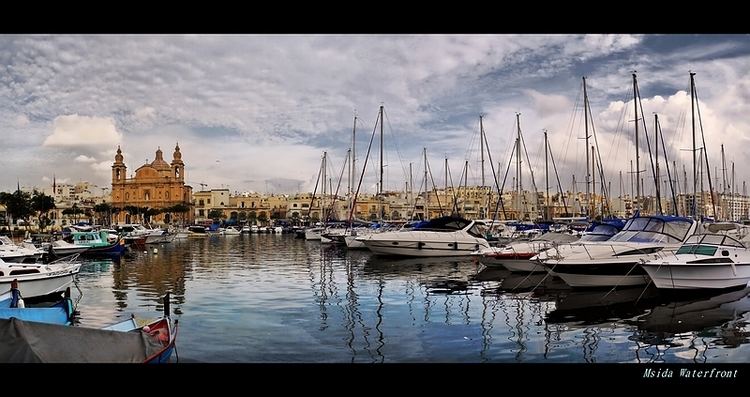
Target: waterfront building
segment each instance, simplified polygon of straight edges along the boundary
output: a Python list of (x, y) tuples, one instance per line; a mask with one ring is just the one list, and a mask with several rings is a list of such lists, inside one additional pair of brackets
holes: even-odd
[[(179, 219), (183, 223), (192, 223), (194, 218), (193, 212), (190, 208), (193, 199), (192, 187), (185, 184), (185, 167), (179, 145), (176, 145), (171, 163), (167, 163), (163, 158), (162, 151), (158, 148), (153, 162), (145, 164), (136, 169), (134, 176), (127, 178), (126, 174), (127, 168), (119, 145), (112, 168), (112, 178), (111, 201), (113, 207), (119, 209), (115, 215), (115, 223), (129, 223), (149, 221), (158, 224), (167, 224), (172, 223)], [(174, 213), (168, 209), (178, 205), (188, 207), (188, 211), (184, 213)]]

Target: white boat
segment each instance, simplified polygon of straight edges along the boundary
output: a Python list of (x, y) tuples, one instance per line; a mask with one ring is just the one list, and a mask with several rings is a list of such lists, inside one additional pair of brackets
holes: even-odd
[(669, 216), (640, 216), (629, 219), (622, 231), (608, 240), (573, 244), (560, 248), (555, 254), (539, 255), (538, 259), (548, 270), (553, 272), (572, 287), (605, 287), (639, 285), (646, 285), (649, 279), (644, 269), (637, 264), (654, 258), (655, 254), (677, 250), (690, 235), (694, 234), (698, 226), (697, 222), (689, 218)]
[(543, 251), (553, 248), (560, 244), (570, 243), (580, 239), (580, 237), (566, 233), (549, 232), (540, 235), (530, 240), (520, 241), (513, 242), (502, 247), (491, 247), (471, 254), (481, 256), (480, 262), (487, 264), (496, 264), (501, 265), (513, 272), (546, 272), (546, 268), (537, 262), (529, 260)]
[(480, 221), (472, 221), (457, 217), (448, 216), (434, 219), (419, 227), (408, 231), (401, 231), (374, 233), (366, 237), (361, 237), (361, 241), (375, 254), (384, 255), (426, 257), (468, 256), (474, 251), (489, 247), (489, 242), (484, 238), (486, 226)]
[(672, 255), (666, 255), (641, 264), (658, 289), (719, 289), (746, 286), (750, 280), (750, 251), (743, 243), (727, 235), (709, 233), (690, 236), (684, 244)]
[(39, 260), (44, 252), (36, 247), (33, 248), (25, 247), (14, 244), (10, 238), (6, 236), (0, 236), (0, 258), (6, 262), (23, 263), (33, 263)]
[(61, 257), (76, 254), (80, 254), (88, 250), (90, 248), (83, 246), (73, 244), (63, 240), (57, 240), (53, 242), (52, 241), (51, 245), (54, 255)]
[(241, 233), (241, 231), (236, 228), (232, 227), (228, 227), (220, 231), (221, 234), (226, 236), (233, 235), (240, 235)]
[(321, 240), (321, 236), (322, 232), (326, 229), (323, 227), (313, 227), (311, 228), (306, 228), (304, 231), (305, 240)]
[(0, 259), (0, 291), (10, 290), (11, 282), (16, 279), (19, 284), (19, 289), (23, 291), (24, 298), (47, 295), (56, 292), (65, 290), (74, 280), (75, 275), (80, 271), (81, 264), (76, 262), (62, 262), (46, 264), (35, 264), (9, 263)]

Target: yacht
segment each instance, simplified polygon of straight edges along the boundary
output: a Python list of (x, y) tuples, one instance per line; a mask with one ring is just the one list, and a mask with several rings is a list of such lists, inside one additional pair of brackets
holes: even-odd
[(490, 247), (484, 236), (486, 227), (482, 221), (473, 221), (458, 217), (448, 216), (434, 219), (407, 231), (399, 231), (375, 233), (365, 237), (358, 237), (357, 240), (361, 241), (369, 249), (377, 255), (387, 255), (424, 257), (447, 256), (469, 256), (473, 251)]

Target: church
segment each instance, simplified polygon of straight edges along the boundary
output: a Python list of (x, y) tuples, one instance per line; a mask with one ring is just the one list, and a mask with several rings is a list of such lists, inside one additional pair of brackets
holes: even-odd
[[(135, 170), (135, 175), (130, 178), (126, 177), (127, 168), (123, 161), (124, 157), (119, 145), (112, 168), (112, 179), (111, 202), (113, 208), (119, 209), (114, 216), (114, 221), (119, 224), (124, 223), (139, 223), (148, 222), (158, 224), (170, 224), (174, 223), (191, 224), (194, 218), (192, 207), (192, 187), (185, 184), (184, 165), (178, 143), (174, 151), (171, 163), (167, 163), (163, 158), (163, 153), (159, 147), (153, 162), (144, 164)], [(181, 206), (186, 212), (179, 211)]]

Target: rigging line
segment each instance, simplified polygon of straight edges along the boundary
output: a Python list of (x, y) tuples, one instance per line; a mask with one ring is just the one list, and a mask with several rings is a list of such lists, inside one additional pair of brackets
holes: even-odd
[(316, 183), (311, 200), (311, 201), (308, 208), (309, 208), (308, 213), (308, 218), (310, 218), (310, 214), (312, 210), (314, 204), (315, 196), (317, 192), (317, 189), (321, 178), (322, 170), (323, 172), (322, 162), (320, 168), (319, 166), (319, 171), (318, 175), (316, 179)]
[[(498, 202), (503, 208), (503, 212), (505, 215), (505, 210), (502, 201), (502, 192), (499, 185), (497, 176), (495, 170), (494, 163), (491, 156), (491, 152), (489, 147), (489, 143), (487, 139), (486, 132), (484, 136), (485, 145), (487, 152), (493, 176), (493, 180), (497, 189), (498, 193)], [(497, 216), (497, 205), (493, 217), (493, 223)], [(488, 200), (491, 200), (491, 193)], [(486, 206), (489, 207), (489, 204)]]
[[(612, 159), (612, 163), (617, 163), (617, 159), (619, 158), (619, 153), (623, 151), (620, 150), (620, 146), (619, 142), (623, 135), (623, 132), (625, 128), (625, 121), (629, 112), (630, 106), (627, 106), (628, 101), (625, 97), (625, 94), (623, 94), (623, 98), (618, 101), (623, 103), (618, 122), (617, 126), (616, 126), (609, 153), (607, 157), (608, 159)], [(614, 151), (614, 154), (611, 152)]]
[(603, 163), (601, 157), (601, 151), (599, 147), (595, 126), (593, 121), (594, 119), (590, 104), (589, 102), (588, 110), (591, 122), (592, 132), (596, 148), (598, 161), (599, 163), (598, 169), (600, 174), (600, 178), (602, 190), (604, 198), (604, 203), (606, 210), (607, 214), (611, 215), (610, 206), (610, 198), (605, 175)]
[[(715, 201), (713, 197), (714, 192), (712, 182), (711, 180), (710, 167), (708, 159), (708, 151), (705, 140), (705, 136), (702, 123), (702, 120), (699, 103), (697, 92), (697, 89), (694, 85), (693, 88), (696, 100), (696, 106), (698, 115), (698, 119), (701, 132), (702, 141), (704, 149), (704, 155), (706, 163), (706, 168), (707, 172), (709, 189), (710, 197), (712, 205), (713, 213), (714, 218), (717, 218), (716, 205)], [(703, 195), (703, 192), (700, 194)]]
[[(509, 158), (508, 163), (502, 185), (500, 188), (499, 193), (498, 200), (495, 206), (494, 212), (497, 217), (498, 207), (502, 206), (504, 220), (507, 220), (507, 213), (504, 206), (503, 197), (503, 192), (505, 184), (507, 180), (507, 177), (509, 173), (510, 166), (513, 160), (513, 151), (512, 151)], [(493, 221), (495, 219), (493, 216)]]
[(661, 143), (664, 154), (667, 172), (668, 182), (669, 180), (670, 189), (672, 197), (674, 215), (679, 216), (678, 208), (677, 203), (675, 191), (670, 170), (669, 160), (665, 145), (662, 128), (660, 123), (657, 118), (657, 138), (661, 135)]
[[(469, 141), (464, 154), (464, 160), (470, 160), (471, 154), (472, 150), (473, 151), (477, 134), (477, 131), (475, 131), (471, 134), (471, 138), (470, 141)], [(479, 136), (480, 134), (481, 136), (481, 130), (480, 132)]]
[(554, 158), (552, 148), (551, 150), (550, 148), (549, 153), (553, 166), (561, 198), (563, 202), (564, 208), (567, 215), (567, 204), (565, 200), (565, 195), (562, 188), (559, 176)]
[(521, 142), (523, 146), (525, 154), (527, 159), (527, 163), (529, 164), (529, 168), (531, 176), (532, 184), (537, 199), (538, 201), (538, 190), (535, 181), (533, 170), (531, 166), (531, 162), (530, 162), (527, 149), (526, 150), (525, 140), (522, 133), (520, 134), (521, 138)]
[[(650, 140), (647, 129), (647, 124), (645, 118), (645, 114), (643, 110), (642, 103), (639, 86), (636, 86), (637, 92), (638, 103), (641, 110), (641, 117), (643, 129), (646, 140), (649, 157), (652, 173), (653, 178), (658, 192), (658, 186), (659, 182), (656, 177), (656, 173), (654, 163), (650, 142)], [(663, 213), (661, 206), (661, 201), (657, 199), (657, 208), (659, 213)], [(636, 123), (638, 122), (636, 119)]]
[(408, 172), (405, 166), (404, 159), (399, 148), (400, 148), (396, 134), (394, 133), (387, 113), (384, 107), (383, 113), (389, 128), (389, 136), (392, 136), (395, 143), (396, 150), (397, 154), (402, 170), (404, 178), (408, 180)]
[(338, 196), (341, 184), (343, 177), (344, 170), (346, 169), (350, 154), (350, 152), (348, 152), (344, 160), (340, 174), (336, 190), (328, 210), (328, 218), (330, 219), (333, 212), (335, 208), (335, 204), (336, 204), (338, 200)]
[(582, 83), (579, 90), (577, 95), (573, 110), (571, 114), (570, 119), (568, 125), (569, 134), (568, 135), (568, 139), (565, 146), (565, 151), (563, 157), (563, 162), (566, 163), (567, 161), (567, 156), (570, 145), (573, 132), (578, 112), (579, 106), (583, 92), (582, 89)]
[(363, 165), (361, 174), (358, 182), (357, 187), (352, 203), (348, 219), (349, 224), (351, 224), (353, 215), (356, 209), (357, 200), (364, 177), (372, 146), (374, 138), (376, 134), (377, 128), (377, 122), (373, 129), (367, 152), (365, 158), (365, 162)]
[[(438, 209), (442, 215), (443, 211), (439, 196), (437, 193), (436, 186), (431, 169), (429, 162), (430, 161), (426, 161), (426, 166), (429, 173), (430, 179), (432, 183), (433, 189), (433, 193), (434, 191), (437, 201), (438, 205)], [(425, 190), (426, 192), (426, 188), (425, 186)]]
[[(450, 180), (450, 185), (453, 198), (453, 205), (451, 210), (452, 214), (456, 214), (458, 213), (457, 204), (458, 197), (453, 183), (452, 175), (450, 169), (450, 167), (447, 167), (448, 176), (449, 182)], [(447, 164), (447, 158), (446, 160), (446, 166)], [(446, 194), (447, 196), (447, 191)]]

